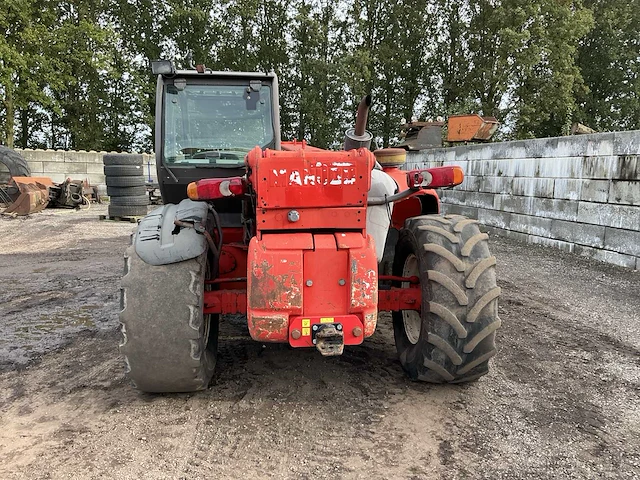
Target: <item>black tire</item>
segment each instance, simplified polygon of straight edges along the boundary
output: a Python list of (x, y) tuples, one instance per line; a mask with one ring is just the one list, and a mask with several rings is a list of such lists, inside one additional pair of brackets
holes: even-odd
[(132, 217), (145, 216), (148, 212), (146, 206), (129, 206), (109, 205), (108, 210), (108, 215), (112, 217)]
[(138, 176), (134, 177), (130, 176), (106, 176), (106, 185), (109, 187), (130, 187), (145, 186), (145, 176)]
[(138, 166), (143, 165), (143, 156), (140, 154), (103, 154), (103, 161), (104, 165), (131, 165)]
[(393, 312), (394, 335), (399, 358), (403, 368), (412, 379), (435, 383), (457, 383), (475, 380), (488, 372), (489, 359), (495, 355), (495, 331), (501, 326), (496, 303), (501, 289), (496, 286), (495, 259), (490, 253), (486, 234), (481, 233), (475, 220), (456, 215), (446, 217), (427, 215), (407, 220), (398, 240), (393, 267), (394, 275), (409, 276), (417, 274), (420, 278), (422, 293), (422, 314), (408, 311)]
[[(129, 196), (133, 196), (146, 195), (147, 191), (146, 186), (124, 187), (115, 187), (107, 186), (107, 195), (111, 197)], [(129, 176), (124, 178), (130, 178)]]
[(144, 170), (142, 166), (128, 165), (104, 165), (104, 174), (107, 176), (144, 176)]
[(187, 261), (161, 266), (151, 266), (139, 258), (132, 245), (125, 253), (125, 274), (122, 280), (120, 321), (122, 325), (123, 340), (119, 348), (124, 357), (129, 377), (138, 389), (147, 392), (188, 392), (206, 389), (215, 369), (218, 333), (218, 316), (203, 316), (203, 297), (207, 263), (207, 253)]
[(31, 176), (31, 171), (24, 157), (17, 152), (9, 148), (0, 145), (0, 163), (4, 164), (7, 168), (11, 177)]
[(111, 205), (116, 206), (144, 206), (149, 205), (149, 195), (141, 195), (139, 196), (129, 196), (111, 197), (110, 200)]

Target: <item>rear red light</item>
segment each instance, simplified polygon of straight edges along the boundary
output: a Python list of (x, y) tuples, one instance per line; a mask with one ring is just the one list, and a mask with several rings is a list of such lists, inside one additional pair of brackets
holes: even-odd
[(453, 186), (458, 185), (463, 182), (464, 176), (461, 166), (445, 166), (443, 167), (435, 167), (427, 169), (414, 170), (407, 173), (407, 180), (410, 188), (436, 188)]
[(221, 178), (205, 179), (190, 183), (187, 188), (187, 194), (190, 199), (195, 200), (209, 200), (236, 196), (246, 194), (246, 185), (244, 177), (232, 177), (230, 178)]

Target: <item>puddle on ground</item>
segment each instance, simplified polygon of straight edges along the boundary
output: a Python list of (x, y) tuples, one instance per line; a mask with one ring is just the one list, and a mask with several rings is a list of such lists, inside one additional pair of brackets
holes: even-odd
[(86, 312), (80, 312), (66, 313), (62, 313), (53, 315), (40, 315), (39, 319), (36, 323), (29, 325), (20, 327), (16, 330), (16, 334), (24, 338), (30, 335), (36, 335), (49, 334), (61, 329), (72, 327), (95, 327), (95, 323), (91, 314)]
[(25, 364), (35, 354), (43, 353), (59, 346), (68, 340), (70, 336), (82, 330), (96, 328), (95, 317), (95, 310), (102, 308), (98, 305), (85, 305), (75, 309), (68, 309), (60, 310), (49, 313), (23, 317), (18, 320), (2, 323), (0, 327), (0, 370), (3, 366)]

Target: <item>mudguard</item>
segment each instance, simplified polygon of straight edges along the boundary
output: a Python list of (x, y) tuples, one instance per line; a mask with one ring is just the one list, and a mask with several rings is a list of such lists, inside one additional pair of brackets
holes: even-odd
[(208, 205), (204, 202), (195, 202), (189, 199), (185, 199), (178, 204), (166, 204), (152, 211), (140, 221), (133, 243), (137, 254), (145, 262), (151, 265), (158, 266), (185, 261), (200, 256), (208, 247), (206, 238), (193, 228), (182, 228), (175, 225), (174, 221), (179, 220), (187, 222), (199, 222), (205, 224), (207, 219)]

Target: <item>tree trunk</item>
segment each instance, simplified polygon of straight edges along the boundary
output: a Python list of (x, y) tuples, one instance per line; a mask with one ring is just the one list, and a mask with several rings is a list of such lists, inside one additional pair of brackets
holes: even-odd
[(51, 117), (51, 143), (50, 148), (55, 149), (56, 147), (57, 137), (55, 127), (55, 122), (54, 115), (56, 114), (52, 114)]
[(29, 107), (26, 107), (20, 111), (21, 128), (20, 137), (20, 143), (22, 148), (25, 149), (28, 147), (29, 131), (29, 113), (30, 115)]
[(6, 115), (6, 119), (4, 133), (5, 138), (7, 147), (12, 148), (14, 147), (14, 118), (15, 112), (14, 108), (12, 87), (9, 83), (6, 86), (4, 103)]
[[(383, 147), (385, 148), (389, 147), (391, 131), (391, 126), (392, 96), (392, 89), (387, 87), (385, 102), (385, 112), (383, 126)], [(389, 87), (391, 86), (391, 82), (387, 78), (387, 84)]]

